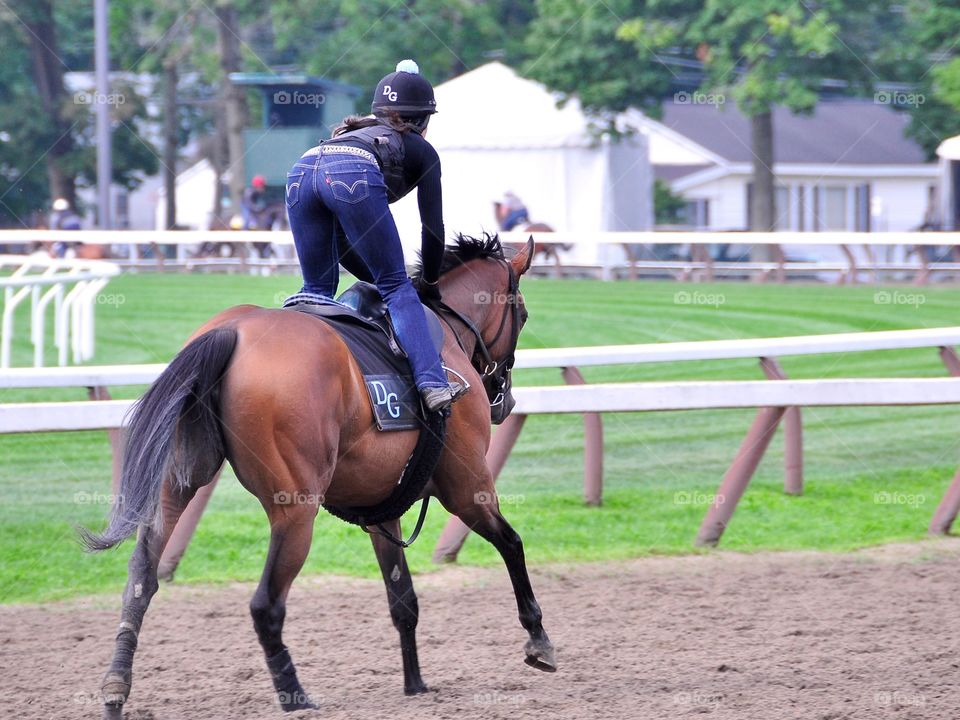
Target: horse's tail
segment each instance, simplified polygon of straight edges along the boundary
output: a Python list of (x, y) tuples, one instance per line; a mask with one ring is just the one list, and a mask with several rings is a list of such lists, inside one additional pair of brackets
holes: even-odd
[(238, 334), (234, 327), (220, 327), (212, 330), (195, 339), (181, 351), (131, 410), (120, 481), (120, 491), (112, 510), (108, 526), (102, 533), (93, 533), (83, 528), (79, 530), (83, 542), (90, 551), (100, 551), (113, 547), (128, 537), (142, 525), (149, 525), (159, 532), (162, 526), (160, 498), (163, 481), (168, 480), (177, 490), (186, 490), (199, 467), (218, 468), (226, 454), (218, 413), (220, 384), (236, 345)]

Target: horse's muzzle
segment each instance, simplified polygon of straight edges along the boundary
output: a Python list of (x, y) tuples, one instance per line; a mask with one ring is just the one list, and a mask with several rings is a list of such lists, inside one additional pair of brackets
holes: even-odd
[(503, 399), (500, 403), (491, 406), (491, 420), (494, 425), (499, 425), (507, 418), (514, 408), (516, 403), (511, 391), (508, 390), (504, 395)]

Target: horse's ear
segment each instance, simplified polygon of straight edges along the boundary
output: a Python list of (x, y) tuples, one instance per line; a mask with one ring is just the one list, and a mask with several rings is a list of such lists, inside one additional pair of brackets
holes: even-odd
[(532, 234), (521, 251), (516, 253), (510, 261), (513, 268), (518, 276), (523, 274), (529, 270), (533, 259), (535, 243)]

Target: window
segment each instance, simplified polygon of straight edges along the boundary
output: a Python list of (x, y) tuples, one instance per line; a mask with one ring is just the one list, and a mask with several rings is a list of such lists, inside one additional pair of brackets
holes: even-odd
[(791, 224), (791, 188), (784, 185), (777, 185), (775, 191), (774, 229), (778, 231), (787, 231), (792, 229)]
[(847, 208), (847, 187), (838, 186), (821, 187), (821, 193), (824, 198), (820, 208), (818, 229), (823, 230), (844, 231), (848, 229)]
[(705, 228), (709, 226), (709, 199), (698, 198), (689, 200), (682, 209), (680, 215), (681, 224), (695, 228)]

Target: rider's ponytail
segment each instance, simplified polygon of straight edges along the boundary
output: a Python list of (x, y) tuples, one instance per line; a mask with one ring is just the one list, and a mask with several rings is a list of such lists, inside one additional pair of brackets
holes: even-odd
[(380, 124), (386, 125), (402, 133), (413, 131), (418, 133), (422, 133), (421, 118), (404, 118), (394, 111), (379, 112), (376, 116), (351, 115), (345, 118), (331, 133), (334, 138), (351, 131)]

